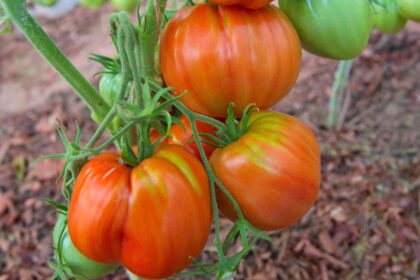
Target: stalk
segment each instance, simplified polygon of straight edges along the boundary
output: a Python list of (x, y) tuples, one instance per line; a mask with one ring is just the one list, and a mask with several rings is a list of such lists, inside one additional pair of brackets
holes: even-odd
[(146, 78), (150, 78), (154, 79), (157, 75), (157, 72), (155, 62), (155, 53), (161, 27), (161, 20), (162, 20), (167, 1), (168, 0), (147, 0), (147, 6), (145, 12), (141, 17), (139, 15), (139, 35), (140, 47), (141, 51), (140, 58), (142, 68), (140, 70), (142, 76)]
[(350, 72), (352, 65), (352, 60), (345, 60), (339, 62), (335, 75), (335, 78), (329, 103), (329, 112), (328, 116), (327, 125), (329, 129), (336, 129), (340, 114), (343, 95), (348, 83), (349, 79)]

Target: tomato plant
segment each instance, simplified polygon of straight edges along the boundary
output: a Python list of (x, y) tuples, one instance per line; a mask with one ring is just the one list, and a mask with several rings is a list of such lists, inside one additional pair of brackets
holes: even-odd
[(398, 10), (399, 14), (403, 16), (404, 18), (419, 22), (420, 22), (420, 1), (418, 0), (398, 0)]
[[(216, 149), (210, 159), (210, 163), (217, 176), (238, 203), (246, 219), (256, 227), (265, 230), (277, 230), (291, 225), (301, 218), (313, 204), (317, 196), (320, 183), (320, 153), (316, 138), (312, 131), (305, 124), (290, 116), (274, 112), (262, 111), (252, 114), (246, 124), (245, 132), (236, 140), (222, 149)], [(223, 192), (218, 191), (218, 201), (220, 209), (228, 218), (235, 220), (237, 216), (231, 203)]]
[(273, 0), (211, 0), (212, 3), (217, 4), (228, 6), (229, 5), (236, 5), (244, 7), (250, 9), (257, 9), (261, 8), (265, 6)]
[(99, 8), (103, 6), (106, 0), (80, 0), (80, 3), (84, 6), (88, 8), (95, 9)]
[(342, 0), (317, 1), (311, 0), (279, 0), (279, 4), (282, 9), (292, 21), (300, 37), (304, 49), (316, 55), (328, 58), (340, 60), (347, 60), (358, 56), (367, 45), (372, 26), (372, 18), (369, 1), (365, 0), (342, 1)]
[(90, 160), (83, 168), (78, 175), (70, 205), (68, 226), (72, 241), (81, 252), (93, 260), (103, 263), (121, 263), (130, 271), (141, 277), (154, 278), (165, 278), (181, 270), (191, 263), (191, 256), (197, 256), (204, 247), (209, 233), (211, 220), (211, 211), (207, 177), (203, 167), (195, 157), (178, 145), (164, 145), (157, 149), (155, 154), (132, 169), (120, 163), (118, 153), (105, 153)]
[(176, 96), (187, 91), (186, 96), (181, 99), (189, 108), (196, 112), (215, 117), (225, 117), (228, 105), (233, 102), (236, 114), (240, 114), (249, 103), (255, 103), (258, 107), (267, 108), (273, 105), (286, 95), (296, 81), (300, 67), (301, 55), (300, 42), (295, 30), (285, 15), (277, 8), (273, 6), (267, 6), (257, 10), (250, 10), (235, 6), (230, 7), (203, 4), (195, 6), (183, 8), (169, 21), (161, 37), (160, 50), (160, 64), (163, 77), (167, 85), (176, 88)]
[[(217, 259), (214, 263), (196, 264), (187, 271), (191, 275), (214, 275), (217, 280), (234, 273), (240, 262), (261, 239), (272, 241), (264, 230), (278, 229), (297, 221), (312, 205), (319, 189), (319, 151), (315, 136), (306, 126), (290, 116), (258, 110), (252, 104), (265, 108), (280, 100), (294, 84), (299, 71), (301, 55), (299, 38), (290, 21), (279, 9), (269, 5), (256, 10), (241, 7), (204, 4), (183, 8), (167, 23), (167, 27), (161, 32), (168, 18), (165, 10), (166, 0), (148, 0), (144, 8), (139, 10), (135, 25), (127, 13), (115, 13), (109, 17), (110, 34), (117, 51), (113, 59), (96, 56), (105, 67), (103, 79), (99, 91), (76, 69), (27, 11), (24, 0), (1, 0), (4, 11), (43, 56), (68, 82), (90, 109), (98, 126), (89, 136), (76, 125), (74, 137), (70, 137), (60, 125), (57, 130), (65, 149), (63, 153), (49, 156), (64, 159), (64, 167), (60, 176), (65, 203), (49, 201), (60, 213), (67, 213), (68, 235), (62, 224), (55, 252), (58, 262), (50, 262), (62, 280), (84, 270), (92, 261), (107, 265), (123, 265), (130, 272), (141, 277), (154, 278), (168, 277), (188, 266), (204, 247), (213, 221)], [(221, 233), (218, 200), (220, 209), (235, 222), (224, 237)], [(204, 138), (208, 138), (219, 147), (208, 159)], [(155, 130), (170, 137), (162, 143), (155, 141), (151, 133)], [(242, 248), (231, 255), (228, 248), (239, 240)], [(158, 48), (163, 78), (159, 74), (155, 59)], [(170, 112), (175, 107), (183, 116), (180, 123)], [(206, 115), (228, 117), (224, 122)], [(91, 268), (92, 273), (103, 274), (105, 270)], [(105, 152), (111, 146), (122, 153)], [(118, 71), (109, 71), (108, 66), (118, 66)], [(111, 125), (116, 118), (121, 120), (120, 125)], [(235, 119), (242, 111), (242, 120)], [(201, 163), (197, 158), (197, 150), (201, 156)]]
[(137, 6), (139, 1), (137, 0), (110, 0), (111, 5), (116, 9), (120, 11), (122, 10), (129, 11), (133, 11), (135, 10)]
[(119, 266), (115, 265), (107, 265), (95, 262), (87, 258), (76, 249), (71, 240), (68, 233), (68, 229), (66, 225), (66, 216), (62, 214), (59, 214), (58, 219), (53, 232), (53, 242), (56, 254), (56, 258), (61, 260), (63, 269), (68, 270), (78, 279), (94, 279), (105, 275), (115, 270)]
[(398, 9), (396, 0), (377, 0), (371, 2), (372, 6), (373, 24), (375, 28), (384, 33), (394, 34), (398, 32), (403, 29), (407, 21), (408, 20), (398, 14)]

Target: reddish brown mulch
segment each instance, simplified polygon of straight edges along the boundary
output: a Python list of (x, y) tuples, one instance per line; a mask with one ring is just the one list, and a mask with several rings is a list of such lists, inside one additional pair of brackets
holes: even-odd
[[(420, 265), (420, 151), (420, 52), (420, 29), (414, 28), (397, 35), (381, 48), (378, 36), (353, 66), (349, 97), (346, 102), (347, 113), (340, 131), (328, 131), (325, 126), (329, 91), (336, 62), (306, 56), (299, 82), (291, 94), (275, 108), (299, 117), (309, 123), (318, 134), (322, 152), (322, 184), (319, 199), (308, 215), (299, 223), (289, 229), (272, 234), (275, 240), (273, 245), (262, 241), (240, 266), (236, 279), (418, 279)], [(85, 107), (71, 92), (57, 92), (42, 105), (23, 113), (7, 114), (0, 119), (0, 279), (47, 279), (53, 273), (46, 263), (52, 254), (51, 231), (55, 221), (55, 212), (43, 201), (47, 198), (60, 199), (61, 195), (55, 180), (62, 165), (60, 161), (47, 161), (30, 164), (39, 156), (63, 151), (54, 128), (55, 121), (59, 120), (69, 127), (70, 132), (74, 132), (76, 120), (85, 133), (91, 133), (95, 126), (89, 119), (89, 113)], [(209, 246), (203, 256), (204, 261), (214, 256), (214, 248)], [(107, 279), (126, 279), (122, 270)], [(288, 240), (287, 246), (283, 247), (284, 240)]]

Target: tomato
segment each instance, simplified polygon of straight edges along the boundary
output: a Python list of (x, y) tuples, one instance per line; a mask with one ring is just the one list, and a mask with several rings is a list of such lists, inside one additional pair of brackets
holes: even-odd
[(397, 5), (396, 0), (375, 0), (379, 2), (372, 1), (371, 4), (372, 4), (373, 24), (375, 28), (384, 33), (394, 34), (398, 32), (403, 29), (407, 21), (408, 20), (404, 18), (398, 14), (397, 9), (398, 9)]
[(420, 22), (420, 0), (398, 0), (398, 11), (400, 15), (407, 19), (409, 19), (415, 21)]
[[(119, 265), (106, 265), (99, 263), (93, 261), (89, 259), (82, 254), (76, 249), (71, 240), (68, 233), (68, 229), (66, 225), (66, 218), (63, 214), (59, 214), (57, 222), (53, 232), (53, 244), (56, 251), (60, 246), (60, 251), (62, 260), (64, 265), (67, 266), (78, 279), (92, 279), (100, 277), (110, 273), (114, 271)], [(58, 250), (55, 253), (56, 258), (58, 258)]]
[(265, 6), (273, 0), (211, 0), (211, 2), (215, 4), (226, 5), (236, 5), (244, 7), (250, 9), (257, 9), (261, 8)]
[(280, 7), (284, 11), (294, 24), (299, 35), (304, 49), (316, 55), (328, 58), (343, 60), (351, 59), (358, 56), (367, 45), (372, 26), (372, 18), (369, 1), (365, 0), (354, 0), (350, 1), (336, 0), (324, 0), (320, 1), (306, 0), (279, 0)]
[(40, 5), (45, 6), (54, 6), (57, 2), (57, 0), (34, 0), (33, 2)]
[(88, 8), (95, 9), (99, 8), (103, 6), (106, 0), (80, 0), (80, 3), (84, 6)]
[(116, 9), (120, 11), (122, 10), (129, 11), (133, 11), (137, 8), (138, 2), (138, 0), (110, 0), (112, 6)]
[[(290, 116), (274, 112), (262, 111), (251, 114), (247, 128), (247, 132), (236, 141), (221, 149), (216, 149), (210, 159), (210, 163), (216, 175), (228, 190), (238, 203), (246, 219), (256, 227), (265, 230), (277, 230), (288, 226), (299, 220), (312, 206), (318, 194), (320, 182), (320, 153), (316, 137), (308, 127), (298, 120)], [(236, 220), (236, 213), (227, 197), (218, 189), (218, 204), (222, 213), (232, 220)]]
[(165, 278), (183, 269), (192, 262), (190, 256), (197, 257), (205, 245), (209, 234), (211, 222), (211, 212), (208, 179), (203, 166), (194, 156), (178, 145), (160, 145), (153, 156), (142, 161), (138, 166), (131, 168), (122, 164), (117, 153), (104, 153), (88, 161), (81, 170), (76, 180), (69, 209), (69, 218), (68, 227), (71, 238), (76, 247), (85, 255), (95, 261), (108, 264), (113, 263), (120, 263), (136, 275), (146, 278)]
[(215, 117), (225, 117), (229, 104), (233, 102), (235, 106), (235, 113), (239, 115), (249, 103), (254, 103), (261, 108), (268, 108), (284, 97), (295, 83), (300, 69), (301, 51), (299, 39), (292, 25), (285, 15), (277, 8), (270, 5), (257, 10), (251, 10), (235, 6), (216, 6), (208, 4), (202, 4), (181, 9), (168, 23), (163, 32), (160, 43), (160, 64), (163, 77), (167, 85), (175, 88), (175, 95), (188, 91), (186, 96), (181, 99), (189, 108), (196, 112)]
[[(122, 76), (120, 73), (114, 74), (108, 73), (102, 74), (99, 84), (99, 92), (101, 96), (109, 106), (112, 106), (120, 93), (122, 81)], [(119, 129), (122, 123), (121, 119), (119, 117), (115, 117), (112, 121), (111, 124), (115, 131)], [(92, 113), (91, 118), (98, 122), (102, 121), (96, 114)], [(131, 83), (129, 83), (127, 89), (128, 93), (131, 89)]]
[[(175, 123), (171, 128), (169, 132), (169, 137), (161, 142), (163, 143), (170, 144), (175, 144), (183, 146), (183, 147), (201, 161), (201, 157), (195, 141), (193, 133), (192, 128), (189, 121), (185, 116), (181, 116), (180, 119), (182, 125)], [(215, 128), (209, 124), (201, 121), (196, 122), (197, 129), (199, 133), (210, 134), (215, 135), (216, 133)], [(215, 148), (212, 144), (202, 143), (205, 152), (207, 157), (211, 155)], [(153, 131), (151, 137), (152, 142), (157, 140), (161, 135), (157, 131)], [(200, 136), (201, 140), (203, 141), (212, 143), (212, 141), (204, 136)]]

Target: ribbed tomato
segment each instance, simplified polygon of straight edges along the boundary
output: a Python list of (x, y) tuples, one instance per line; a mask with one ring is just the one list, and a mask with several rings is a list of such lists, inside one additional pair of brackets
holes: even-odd
[(235, 6), (216, 6), (208, 4), (202, 4), (181, 9), (168, 23), (162, 35), (160, 45), (160, 64), (163, 77), (167, 85), (175, 88), (175, 95), (188, 91), (187, 95), (181, 99), (188, 107), (197, 112), (216, 117), (226, 117), (227, 109), (230, 103), (235, 103), (235, 113), (239, 115), (249, 103), (254, 103), (261, 108), (267, 108), (273, 105), (286, 95), (296, 81), (300, 69), (301, 53), (300, 41), (294, 28), (286, 16), (276, 7), (269, 5), (257, 10), (251, 10)]
[[(182, 116), (179, 118), (182, 124), (175, 123), (171, 128), (169, 132), (169, 137), (161, 142), (168, 144), (175, 144), (183, 146), (185, 149), (191, 153), (197, 158), (201, 160), (201, 158), (196, 142), (195, 142), (191, 125), (189, 121), (185, 116)], [(215, 128), (211, 125), (207, 123), (200, 121), (196, 121), (196, 126), (199, 133), (210, 134), (215, 135)], [(211, 145), (206, 143), (202, 143), (204, 150), (208, 158), (211, 155), (215, 148), (215, 147)], [(151, 137), (152, 142), (156, 141), (161, 135), (157, 131), (153, 131)], [(207, 137), (201, 136), (201, 140), (207, 142), (211, 142)]]
[(211, 0), (211, 2), (215, 4), (226, 5), (236, 5), (244, 7), (250, 9), (257, 9), (261, 8), (265, 6), (273, 0)]
[(208, 179), (204, 169), (200, 162), (182, 147), (175, 145), (161, 145), (152, 157), (146, 159), (132, 169), (120, 163), (118, 153), (104, 153), (90, 160), (82, 169), (76, 180), (68, 214), (68, 227), (71, 239), (78, 250), (90, 259), (102, 263), (119, 263), (138, 276), (148, 278), (165, 278), (183, 269), (191, 263), (191, 256), (197, 257), (204, 247), (208, 237), (211, 221), (211, 212)]
[[(314, 134), (305, 124), (290, 116), (274, 112), (262, 111), (251, 114), (246, 133), (236, 141), (221, 149), (216, 149), (210, 159), (210, 163), (215, 173), (238, 203), (246, 219), (255, 226), (263, 230), (277, 230), (288, 226), (299, 220), (312, 206), (318, 194), (320, 182), (320, 153), (317, 140)], [(218, 190), (218, 201), (220, 209), (229, 219), (236, 220), (236, 214), (230, 201), (222, 192)]]

